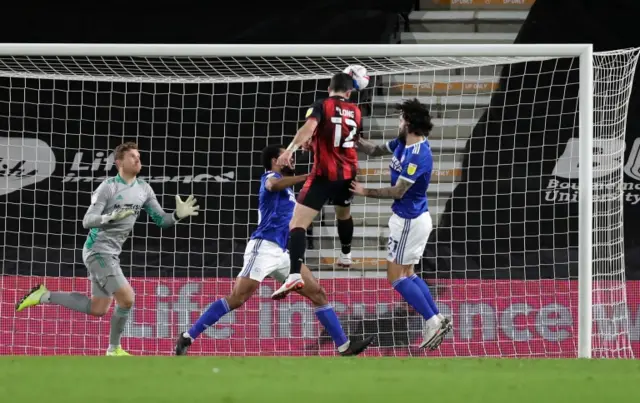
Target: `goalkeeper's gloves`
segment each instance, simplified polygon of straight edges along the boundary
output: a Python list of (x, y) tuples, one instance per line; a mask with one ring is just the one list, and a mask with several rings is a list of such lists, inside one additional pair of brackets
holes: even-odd
[(136, 212), (132, 209), (118, 209), (108, 214), (102, 215), (101, 222), (103, 224), (119, 221), (132, 215)]
[(180, 220), (188, 216), (197, 216), (198, 214), (199, 206), (196, 204), (197, 202), (193, 195), (191, 195), (183, 202), (177, 194), (175, 197), (176, 201), (176, 208), (174, 214), (176, 221)]

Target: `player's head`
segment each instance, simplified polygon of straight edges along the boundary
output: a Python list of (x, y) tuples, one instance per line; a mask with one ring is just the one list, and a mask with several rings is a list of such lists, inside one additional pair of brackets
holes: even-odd
[(120, 174), (124, 174), (128, 176), (135, 176), (140, 172), (141, 168), (140, 154), (139, 153), (137, 144), (133, 142), (126, 142), (116, 147), (115, 152), (115, 163)]
[(348, 99), (350, 96), (354, 88), (353, 85), (353, 79), (350, 75), (341, 72), (334, 75), (331, 79), (330, 84), (328, 89), (330, 96), (337, 95), (341, 95)]
[(428, 137), (433, 127), (430, 114), (428, 108), (417, 99), (405, 101), (397, 107), (400, 111), (399, 128), (399, 138), (404, 142), (409, 134), (421, 137), (420, 136)]
[(286, 150), (282, 145), (271, 145), (264, 148), (262, 152), (262, 163), (265, 170), (270, 171), (277, 172), (286, 176), (290, 176), (295, 174), (294, 170), (286, 166), (281, 166), (277, 164), (277, 160), (280, 155)]

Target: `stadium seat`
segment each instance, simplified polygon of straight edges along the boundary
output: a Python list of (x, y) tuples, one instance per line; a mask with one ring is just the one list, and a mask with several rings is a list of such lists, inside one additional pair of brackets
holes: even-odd
[[(416, 97), (429, 106), (433, 119), (434, 127), (429, 140), (432, 148), (434, 161), (429, 197), (429, 210), (436, 227), (448, 199), (461, 175), (465, 146), (476, 123), (484, 113), (496, 88), (500, 74), (500, 66), (483, 66), (414, 74), (410, 73), (382, 78), (376, 85), (380, 88), (371, 101), (371, 115), (364, 118), (365, 137), (380, 145), (397, 136), (398, 128), (397, 115), (394, 105), (405, 99)], [(420, 11), (413, 11), (408, 18), (410, 32), (400, 32), (400, 43), (418, 44), (489, 43), (512, 43), (534, 0), (420, 0)], [(357, 196), (351, 204), (355, 227), (353, 256), (356, 269), (363, 269), (363, 276), (381, 275), (379, 269), (386, 264), (387, 223), (391, 213), (391, 200), (367, 200)], [(313, 233), (314, 249), (307, 250), (307, 260), (310, 264), (333, 273), (340, 270), (334, 267), (339, 250), (333, 206), (323, 208), (322, 226), (316, 225)], [(359, 178), (370, 187), (389, 186), (389, 157), (368, 159), (363, 156), (360, 162)], [(398, 65), (411, 69), (412, 58), (396, 58)]]
[[(436, 119), (433, 120), (434, 128), (431, 135), (432, 141), (439, 138), (446, 139), (455, 139), (468, 137), (477, 121), (477, 118), (459, 119)], [(397, 135), (397, 124), (395, 115), (391, 115), (387, 117), (377, 117), (366, 119), (364, 123), (365, 132), (369, 134), (372, 139), (390, 139)]]
[(399, 95), (405, 97), (425, 95), (454, 95), (469, 94), (473, 95), (487, 93), (491, 93), (497, 86), (499, 77), (493, 75), (489, 76), (463, 75), (454, 75), (413, 74), (409, 75), (392, 76), (387, 84), (390, 95)]
[(442, 10), (446, 9), (453, 10), (528, 10), (535, 1), (536, 0), (419, 0), (419, 10)]
[(449, 11), (415, 11), (409, 14), (409, 21), (412, 32), (493, 32), (498, 33), (517, 32), (528, 13), (527, 11), (515, 10), (481, 11), (453, 10)]
[(400, 38), (402, 43), (413, 44), (419, 44), (423, 43), (434, 44), (450, 44), (465, 43), (469, 44), (474, 43), (484, 44), (487, 43), (504, 43), (506, 44), (513, 43), (516, 37), (516, 33), (488, 33), (466, 32), (402, 32)]

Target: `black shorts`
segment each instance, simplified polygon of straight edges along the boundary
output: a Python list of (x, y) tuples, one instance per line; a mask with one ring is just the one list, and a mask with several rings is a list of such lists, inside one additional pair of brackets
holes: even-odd
[(354, 179), (331, 181), (324, 177), (316, 177), (310, 176), (306, 181), (298, 196), (297, 202), (315, 210), (320, 211), (324, 205), (330, 205), (346, 207), (351, 205), (353, 194), (350, 189), (351, 184)]

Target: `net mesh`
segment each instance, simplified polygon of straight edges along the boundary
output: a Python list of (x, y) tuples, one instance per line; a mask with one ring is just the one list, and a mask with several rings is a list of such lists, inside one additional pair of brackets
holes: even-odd
[[(268, 144), (289, 142), (302, 122), (307, 107), (327, 93), (328, 77), (352, 63), (366, 66), (372, 78), (369, 88), (355, 95), (365, 115), (365, 137), (381, 145), (397, 136), (396, 102), (415, 96), (430, 107), (435, 127), (429, 139), (435, 159), (428, 199), (435, 228), (418, 270), (429, 283), (443, 313), (453, 317), (454, 330), (438, 351), (428, 353), (414, 348), (421, 337), (422, 319), (397, 296), (386, 280), (386, 248), (391, 201), (356, 198), (351, 206), (355, 227), (352, 268), (343, 271), (334, 265), (340, 249), (333, 209), (326, 206), (308, 232), (307, 262), (326, 290), (350, 337), (376, 333), (378, 347), (367, 352), (372, 355), (571, 357), (577, 355), (577, 287), (578, 59), (498, 57), (237, 58), (119, 57), (4, 57), (0, 57), (1, 203), (3, 209), (2, 290), (0, 305), (0, 352), (4, 354), (102, 354), (108, 343), (108, 319), (88, 317), (51, 304), (14, 313), (14, 303), (35, 284), (44, 283), (50, 290), (91, 292), (81, 254), (86, 232), (80, 224), (92, 192), (103, 179), (116, 174), (112, 150), (125, 139), (139, 142), (145, 167), (142, 173), (167, 211), (174, 208), (173, 195), (195, 194), (203, 212), (189, 223), (161, 231), (144, 218), (139, 221), (119, 260), (136, 293), (136, 303), (122, 343), (133, 354), (170, 354), (176, 334), (185, 330), (211, 302), (228, 293), (240, 268), (247, 239), (256, 225), (261, 149)], [(640, 178), (630, 156), (625, 162), (625, 123), (638, 51), (628, 50), (594, 55), (594, 265), (593, 269), (594, 355), (606, 357), (631, 357), (636, 341), (630, 331), (630, 304), (639, 297), (625, 283), (623, 206), (640, 193), (638, 185), (624, 180)], [(335, 349), (316, 321), (311, 304), (296, 295), (283, 303), (268, 299), (277, 283), (267, 279), (254, 298), (205, 332), (189, 354), (254, 355), (332, 355)], [(389, 159), (361, 156), (360, 175), (367, 188), (389, 186)], [(303, 152), (297, 156), (297, 170), (307, 171), (311, 157)]]

